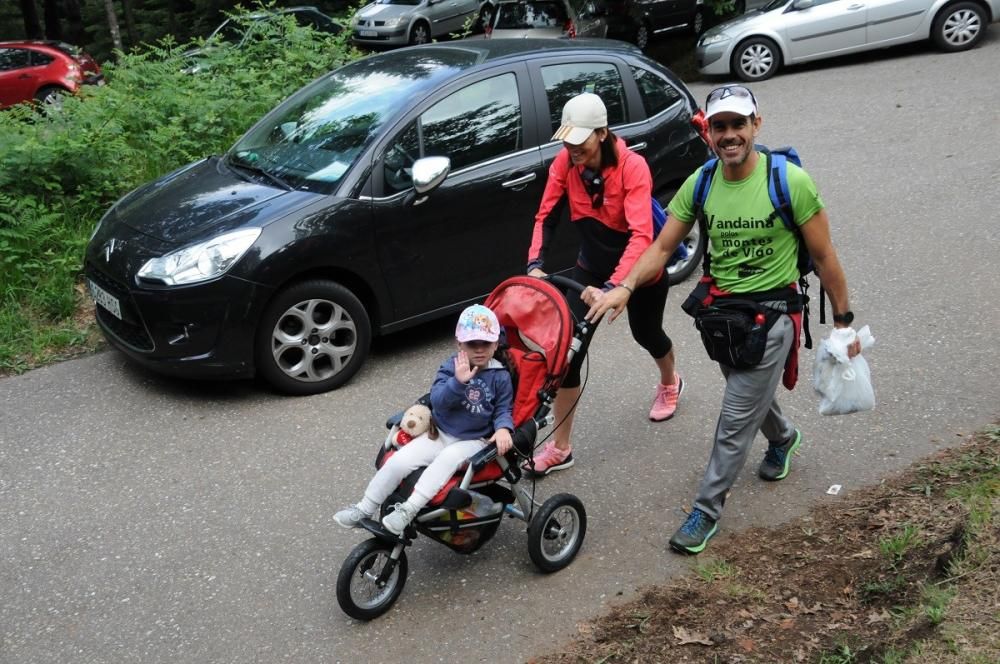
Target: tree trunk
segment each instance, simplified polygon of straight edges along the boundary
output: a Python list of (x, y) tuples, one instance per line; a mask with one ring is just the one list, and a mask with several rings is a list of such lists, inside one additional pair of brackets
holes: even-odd
[(114, 48), (120, 51), (124, 51), (120, 33), (118, 21), (113, 0), (104, 0), (104, 3), (107, 15), (107, 20)]
[(20, 0), (21, 9), (23, 18), (26, 38), (31, 39), (41, 39), (44, 35), (39, 20), (37, 8), (35, 4), (35, 0)]
[(122, 0), (124, 11), (126, 25), (126, 29), (130, 43), (130, 47), (134, 47), (138, 45), (138, 39), (134, 17), (132, 4), (133, 4), (132, 0)]
[(83, 46), (85, 39), (85, 33), (84, 29), (81, 9), (79, 0), (64, 0), (63, 4), (64, 10), (64, 17), (67, 23), (66, 37), (73, 45)]
[(62, 40), (63, 37), (60, 20), (60, 12), (58, 0), (43, 0), (43, 10), (46, 38), (52, 40)]

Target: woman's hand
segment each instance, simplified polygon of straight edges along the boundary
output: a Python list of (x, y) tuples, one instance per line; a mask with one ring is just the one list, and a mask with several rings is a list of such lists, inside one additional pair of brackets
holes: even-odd
[(605, 294), (603, 290), (597, 288), (592, 286), (588, 286), (581, 292), (581, 300), (590, 307), (593, 307), (600, 302)]
[(528, 272), (528, 276), (543, 278), (547, 276), (547, 273), (539, 268), (534, 268)]
[(455, 377), (461, 383), (466, 384), (475, 376), (478, 371), (478, 367), (471, 367), (467, 354), (464, 350), (460, 350), (455, 358)]
[(497, 445), (498, 455), (504, 455), (512, 448), (513, 444), (511, 431), (505, 428), (498, 429), (489, 440)]

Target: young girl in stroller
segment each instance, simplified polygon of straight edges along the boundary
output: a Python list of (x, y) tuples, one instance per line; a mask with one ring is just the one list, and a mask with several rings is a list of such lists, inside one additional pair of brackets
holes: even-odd
[(337, 513), (333, 518), (340, 526), (357, 528), (363, 519), (373, 517), (377, 509), (411, 472), (426, 466), (408, 498), (382, 519), (382, 526), (398, 537), (423, 507), (428, 504), (461, 465), (485, 446), (487, 441), (495, 443), (499, 454), (506, 454), (512, 446), (513, 418), (513, 387), (510, 373), (505, 365), (494, 357), (498, 349), (500, 325), (494, 313), (484, 305), (472, 305), (461, 313), (456, 328), (457, 353), (439, 367), (430, 392), (430, 403), (437, 432), (427, 432), (415, 438), (390, 457), (377, 471), (359, 503)]
[[(493, 537), (504, 515), (528, 522), (528, 555), (541, 572), (555, 572), (572, 563), (586, 534), (586, 514), (580, 499), (568, 493), (557, 494), (539, 505), (534, 498), (534, 482), (529, 490), (520, 485), (522, 460), (530, 466), (539, 430), (553, 424), (552, 406), (558, 387), (569, 368), (582, 362), (598, 322), (574, 322), (565, 296), (554, 283), (578, 296), (584, 286), (559, 276), (540, 278), (520, 276), (508, 279), (496, 287), (482, 307), (471, 307), (462, 313), (456, 333), (459, 356), (442, 364), (426, 405), (431, 405), (437, 428), (474, 439), (450, 444), (448, 439), (421, 444), (426, 450), (406, 455), (397, 469), (387, 471), (395, 459), (424, 436), (400, 445), (398, 436), (401, 413), (388, 421), (390, 431), (376, 458), (377, 471), (361, 502), (337, 513), (335, 520), (344, 527), (359, 526), (375, 536), (357, 545), (344, 561), (337, 579), (337, 602), (349, 616), (366, 621), (386, 613), (401, 593), (409, 570), (405, 550), (419, 532), (462, 554), (472, 553)], [(466, 316), (479, 317), (470, 325), (481, 332), (466, 338), (488, 344), (474, 351), (463, 339)], [(477, 421), (480, 428), (456, 427), (456, 415), (438, 404), (466, 410), (458, 420)], [(481, 378), (494, 395), (470, 394), (469, 386)], [(408, 457), (422, 456), (427, 466), (396, 479), (414, 461)], [(495, 366), (497, 345), (509, 371)], [(442, 390), (454, 390), (458, 394), (441, 399)], [(477, 409), (481, 403), (483, 410), (477, 418), (467, 411)], [(481, 331), (497, 328), (498, 336)], [(469, 365), (460, 357), (464, 348)], [(463, 455), (451, 456), (451, 447)]]

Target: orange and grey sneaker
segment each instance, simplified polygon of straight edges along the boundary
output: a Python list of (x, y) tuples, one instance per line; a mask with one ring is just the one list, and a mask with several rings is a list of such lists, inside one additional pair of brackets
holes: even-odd
[(671, 385), (658, 384), (656, 394), (649, 415), (649, 419), (653, 421), (664, 421), (673, 417), (676, 411), (679, 397), (685, 387), (680, 375), (675, 373), (675, 382)]
[(555, 446), (555, 441), (548, 441), (543, 447), (541, 451), (533, 457), (533, 468), (531, 463), (527, 462), (522, 466), (524, 470), (538, 476), (544, 476), (554, 471), (565, 469), (571, 467), (574, 463), (571, 448), (564, 451)]

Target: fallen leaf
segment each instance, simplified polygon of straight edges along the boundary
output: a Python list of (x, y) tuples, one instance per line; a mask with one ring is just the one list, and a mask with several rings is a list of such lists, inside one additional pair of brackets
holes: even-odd
[(743, 639), (738, 639), (737, 643), (741, 649), (742, 649), (746, 652), (754, 652), (755, 644), (753, 640), (748, 638)]
[(756, 617), (752, 613), (745, 609), (740, 609), (737, 614), (739, 618), (740, 617), (746, 619), (753, 619)]
[(782, 621), (779, 625), (780, 628), (785, 630), (792, 629), (795, 623), (795, 618), (789, 618)]
[(877, 613), (873, 611), (868, 615), (867, 624), (869, 625), (886, 621), (890, 619), (891, 615), (884, 608), (881, 613)]
[(710, 646), (716, 645), (705, 635), (697, 632), (690, 631), (683, 627), (677, 626), (672, 627), (674, 636), (678, 639), (678, 645), (695, 644), (700, 644)]
[(820, 611), (822, 607), (821, 603), (817, 602), (813, 607), (802, 607), (802, 613), (807, 614), (815, 614)]
[(870, 549), (866, 549), (850, 556), (850, 558), (855, 559), (870, 559), (875, 557), (874, 551)]
[(791, 599), (785, 602), (785, 606), (790, 610), (788, 611), (794, 611), (799, 608), (799, 602), (797, 597), (792, 597)]

